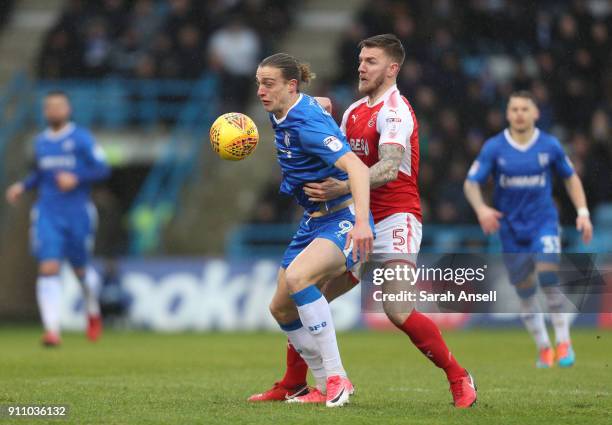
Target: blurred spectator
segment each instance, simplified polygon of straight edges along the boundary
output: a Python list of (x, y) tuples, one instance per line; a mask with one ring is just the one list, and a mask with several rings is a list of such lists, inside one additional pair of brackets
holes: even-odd
[(4, 26), (5, 24), (8, 20), (13, 10), (14, 6), (14, 0), (4, 0), (0, 2), (0, 31)]
[(84, 76), (92, 78), (100, 78), (107, 74), (110, 69), (111, 41), (109, 35), (107, 24), (102, 20), (95, 20), (89, 24), (86, 34), (83, 49), (83, 54)]
[(70, 37), (68, 32), (60, 28), (56, 28), (50, 32), (42, 47), (42, 51), (38, 59), (38, 63), (39, 77), (49, 79), (69, 78), (78, 76), (77, 72), (81, 67), (81, 46), (77, 44), (76, 40)]
[(205, 58), (204, 49), (202, 45), (202, 39), (200, 31), (195, 25), (188, 24), (179, 29), (177, 47), (177, 57), (179, 70), (179, 74), (182, 78), (189, 79), (196, 79), (200, 77), (205, 67)]
[(242, 18), (235, 15), (226, 26), (216, 31), (211, 37), (209, 47), (209, 52), (213, 66), (223, 71), (223, 83), (224, 97), (233, 110), (242, 110), (247, 99), (244, 94), (249, 92), (253, 79), (253, 71), (257, 66), (260, 53), (260, 40), (257, 34), (245, 25)]

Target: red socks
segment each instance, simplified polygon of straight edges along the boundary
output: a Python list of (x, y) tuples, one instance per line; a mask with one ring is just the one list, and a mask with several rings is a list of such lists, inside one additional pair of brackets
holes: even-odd
[(307, 384), (307, 378), (308, 366), (299, 354), (294, 348), (292, 344), (288, 342), (287, 347), (287, 353), (286, 358), (287, 368), (284, 376), (280, 383), (284, 388), (293, 388)]
[[(455, 381), (465, 375), (465, 370), (459, 364), (448, 349), (443, 339), (440, 331), (438, 327), (433, 321), (423, 314), (414, 309), (404, 323), (399, 327), (411, 340), (416, 347), (438, 367), (444, 370), (449, 381)], [(287, 388), (294, 388), (306, 384), (307, 378), (308, 366), (290, 343), (287, 344), (287, 368), (284, 376), (280, 383), (283, 386)]]
[(465, 370), (461, 367), (448, 349), (437, 325), (429, 318), (420, 312), (413, 310), (409, 316), (399, 328), (408, 336), (416, 347), (438, 367), (443, 369), (447, 375), (447, 379), (451, 382), (465, 376)]

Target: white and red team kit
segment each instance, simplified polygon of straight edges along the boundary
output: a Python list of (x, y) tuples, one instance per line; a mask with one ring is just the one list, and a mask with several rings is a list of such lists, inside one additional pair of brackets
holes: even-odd
[(413, 109), (407, 99), (401, 95), (395, 84), (373, 105), (368, 105), (368, 97), (364, 97), (351, 105), (343, 115), (341, 127), (354, 153), (369, 167), (379, 161), (378, 148), (384, 144), (396, 144), (405, 148), (397, 179), (371, 190), (370, 205), (376, 227), (376, 238), (374, 242), (373, 254), (410, 254), (410, 262), (414, 263), (419, 250), (422, 234), (422, 218), (418, 185), (419, 150), (418, 125)]

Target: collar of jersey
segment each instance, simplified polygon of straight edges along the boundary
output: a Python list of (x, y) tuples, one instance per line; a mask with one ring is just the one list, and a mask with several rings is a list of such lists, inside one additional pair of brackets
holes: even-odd
[(75, 129), (75, 124), (72, 122), (68, 122), (62, 129), (56, 132), (49, 128), (45, 131), (45, 137), (48, 139), (52, 140), (56, 140), (60, 139), (69, 134)]
[(533, 134), (531, 139), (525, 144), (520, 144), (513, 139), (508, 128), (504, 129), (504, 135), (506, 140), (511, 146), (520, 151), (524, 152), (533, 146), (537, 140), (540, 134), (540, 130), (536, 127)]
[(369, 97), (366, 98), (366, 103), (369, 108), (373, 107), (387, 100), (392, 92), (397, 89), (397, 85), (395, 84), (388, 88), (384, 93), (374, 104), (370, 105), (369, 102)]
[(279, 119), (276, 119), (275, 115), (273, 113), (272, 116), (274, 120), (277, 125), (282, 123), (287, 117), (290, 111), (298, 104), (299, 104), (303, 97), (303, 95), (301, 92), (298, 98), (294, 104), (289, 108), (286, 114), (286, 115)]

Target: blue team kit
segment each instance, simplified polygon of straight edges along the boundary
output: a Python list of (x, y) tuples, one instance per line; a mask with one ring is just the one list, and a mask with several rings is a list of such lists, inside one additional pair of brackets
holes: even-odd
[[(27, 190), (38, 188), (38, 198), (31, 215), (32, 221), (31, 233), (32, 251), (39, 261), (68, 259), (74, 266), (81, 267), (88, 261), (93, 245), (96, 223), (95, 209), (90, 199), (91, 184), (107, 177), (109, 173), (102, 151), (97, 147), (91, 134), (86, 130), (69, 123), (64, 129), (57, 133), (47, 130), (39, 135), (35, 142), (36, 169), (23, 181)], [(61, 171), (73, 172), (78, 178), (78, 186), (72, 190), (63, 193), (56, 184), (56, 174)]]
[[(283, 257), (282, 267), (286, 268), (301, 251), (316, 238), (325, 238), (335, 243), (347, 258), (347, 269), (353, 266), (351, 250), (344, 250), (347, 233), (351, 230), (355, 222), (355, 216), (352, 207), (344, 208), (321, 217), (312, 217), (308, 214), (322, 210), (331, 210), (351, 198), (350, 193), (324, 203), (309, 201), (303, 190), (304, 183), (321, 181), (329, 177), (344, 181), (348, 180), (348, 175), (334, 166), (337, 160), (351, 150), (345, 137), (331, 116), (311, 97), (302, 93), (283, 119), (277, 119), (270, 113), (270, 119), (275, 132), (275, 142), (278, 160), (282, 173), (282, 180), (280, 190), (282, 194), (293, 196), (306, 211), (300, 223), (299, 227)], [(370, 213), (370, 226), (374, 230), (373, 218)]]
[(485, 183), (489, 175), (493, 176), (495, 186), (494, 193), (494, 205), (503, 215), (500, 225), (500, 237), (504, 253), (514, 254), (507, 256), (506, 263), (513, 285), (523, 281), (533, 270), (535, 262), (558, 262), (560, 253), (559, 220), (552, 196), (552, 186), (553, 172), (562, 178), (569, 178), (574, 172), (573, 166), (555, 137), (536, 128), (532, 138), (527, 144), (521, 145), (512, 140), (510, 133), (507, 129), (486, 141), (468, 175), (468, 179), (480, 183)]

